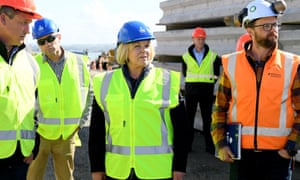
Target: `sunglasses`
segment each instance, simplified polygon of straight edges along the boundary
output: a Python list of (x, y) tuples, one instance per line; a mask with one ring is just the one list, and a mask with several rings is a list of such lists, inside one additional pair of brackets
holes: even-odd
[(38, 45), (43, 46), (46, 42), (46, 40), (49, 44), (50, 43), (52, 42), (56, 39), (57, 35), (50, 35), (45, 38), (41, 39), (39, 39), (37, 41)]

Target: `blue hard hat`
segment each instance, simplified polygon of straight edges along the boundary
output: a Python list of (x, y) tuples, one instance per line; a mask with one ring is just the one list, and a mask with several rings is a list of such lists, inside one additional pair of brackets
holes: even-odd
[(32, 33), (33, 39), (39, 39), (39, 38), (44, 36), (55, 32), (59, 32), (59, 28), (58, 27), (54, 22), (53, 20), (46, 18), (41, 18), (43, 19), (36, 20), (34, 24), (32, 29)]
[(155, 39), (155, 38), (149, 27), (144, 24), (144, 23), (137, 21), (130, 21), (123, 24), (118, 34), (118, 44), (121, 43), (125, 43), (123, 44), (139, 41), (146, 40), (150, 40)]

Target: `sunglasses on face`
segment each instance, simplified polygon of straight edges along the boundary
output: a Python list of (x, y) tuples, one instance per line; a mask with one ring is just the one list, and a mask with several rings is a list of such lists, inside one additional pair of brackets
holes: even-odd
[(41, 45), (45, 45), (46, 41), (49, 43), (53, 42), (56, 38), (58, 36), (56, 35), (50, 35), (45, 38), (41, 39), (39, 39), (37, 41), (38, 45), (43, 46)]

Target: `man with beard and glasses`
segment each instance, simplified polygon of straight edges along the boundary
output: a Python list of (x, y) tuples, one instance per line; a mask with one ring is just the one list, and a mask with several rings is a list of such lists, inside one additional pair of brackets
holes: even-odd
[[(251, 41), (246, 43), (243, 50), (230, 54), (222, 56), (222, 61), (224, 70), (220, 80), (219, 88), (216, 97), (216, 101), (213, 110), (211, 132), (218, 156), (223, 162), (230, 162), (230, 179), (240, 179), (244, 180), (263, 179), (273, 180), (278, 179), (283, 180), (287, 180), (291, 178), (292, 161), (299, 148), (300, 142), (300, 71), (299, 63), (300, 57), (296, 55), (278, 49), (278, 36), (279, 26), (278, 19), (285, 9), (286, 5), (284, 1), (276, 1), (272, 3), (262, 0), (256, 0), (249, 3), (240, 13), (239, 18), (243, 27), (251, 37)], [(225, 133), (227, 125), (234, 122), (242, 123), (241, 138), (241, 160), (234, 160), (232, 151), (227, 144), (225, 138)]]

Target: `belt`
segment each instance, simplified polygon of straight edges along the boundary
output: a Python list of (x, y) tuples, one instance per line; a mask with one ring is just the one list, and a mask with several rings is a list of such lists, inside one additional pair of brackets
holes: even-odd
[(270, 152), (276, 152), (280, 150), (265, 150), (251, 149), (242, 149), (243, 152), (247, 152), (251, 153), (250, 152), (260, 153), (267, 152), (265, 153)]

